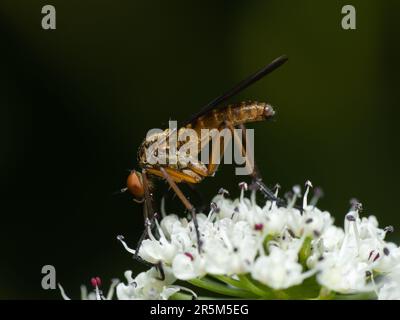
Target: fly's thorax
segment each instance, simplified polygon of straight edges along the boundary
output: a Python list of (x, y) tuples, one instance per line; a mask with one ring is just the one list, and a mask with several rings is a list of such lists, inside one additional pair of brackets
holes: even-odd
[[(188, 142), (191, 139), (198, 140), (192, 136), (197, 135), (195, 131), (184, 128), (180, 128), (178, 131), (174, 130), (166, 129), (163, 131), (148, 135), (139, 148), (138, 153), (138, 162), (141, 167), (155, 167), (160, 165), (164, 165), (174, 169), (180, 170), (188, 167), (188, 162), (197, 162), (197, 158), (192, 158), (187, 155), (189, 149), (181, 147), (184, 145), (189, 146)], [(197, 148), (197, 142), (196, 143), (195, 142)], [(195, 156), (197, 156), (196, 152)]]
[(150, 164), (154, 162), (153, 158), (157, 158), (162, 156), (163, 151), (167, 151), (167, 140), (169, 129), (166, 130), (149, 134), (139, 147), (138, 154), (138, 162), (141, 167), (146, 167)]

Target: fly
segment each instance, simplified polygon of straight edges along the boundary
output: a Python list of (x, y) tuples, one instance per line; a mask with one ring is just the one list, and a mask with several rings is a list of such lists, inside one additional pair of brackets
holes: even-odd
[[(216, 155), (211, 148), (210, 161), (206, 164), (200, 161), (191, 161), (187, 164), (175, 163), (155, 164), (148, 161), (148, 150), (153, 144), (168, 140), (172, 133), (182, 133), (189, 129), (199, 132), (203, 129), (215, 129), (220, 130), (227, 129), (232, 132), (235, 143), (240, 143), (241, 139), (237, 135), (235, 128), (242, 129), (244, 143), (240, 145), (246, 157), (246, 131), (245, 124), (265, 120), (272, 118), (276, 113), (270, 104), (263, 102), (249, 101), (228, 105), (223, 105), (224, 102), (284, 64), (287, 60), (287, 56), (281, 56), (266, 66), (242, 81), (222, 95), (214, 99), (183, 123), (180, 128), (173, 130), (167, 129), (160, 133), (150, 136), (143, 141), (138, 152), (139, 171), (132, 170), (127, 179), (127, 185), (124, 190), (129, 191), (138, 202), (143, 202), (144, 206), (145, 229), (139, 241), (136, 252), (137, 256), (141, 243), (147, 236), (153, 225), (153, 221), (157, 218), (153, 208), (152, 197), (153, 184), (152, 179), (157, 177), (166, 181), (191, 215), (195, 226), (198, 245), (198, 250), (201, 251), (201, 244), (195, 207), (183, 193), (177, 184), (184, 183), (192, 185), (200, 183), (206, 178), (215, 174), (218, 164), (213, 161), (216, 156), (223, 156), (224, 150), (218, 152), (223, 153)], [(254, 164), (250, 173), (252, 184), (270, 200), (275, 201), (278, 206), (283, 206), (287, 203), (282, 198), (277, 198), (274, 194), (262, 181), (261, 176), (254, 162)], [(201, 148), (211, 141), (205, 140), (199, 142)]]

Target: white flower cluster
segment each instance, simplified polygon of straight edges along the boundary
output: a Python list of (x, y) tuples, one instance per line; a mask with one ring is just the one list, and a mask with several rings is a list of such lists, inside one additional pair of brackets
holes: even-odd
[[(293, 196), (288, 200), (288, 207), (278, 207), (275, 202), (267, 201), (263, 207), (257, 205), (254, 191), (249, 199), (244, 196), (244, 187), (239, 199), (233, 201), (224, 197), (223, 193), (214, 198), (208, 215), (201, 214), (197, 215), (202, 246), (199, 250), (193, 222), (175, 215), (165, 215), (152, 231), (149, 227), (149, 239), (144, 240), (138, 254), (145, 261), (163, 266), (167, 274), (165, 281), (158, 280), (159, 275), (155, 268), (140, 274), (134, 279), (127, 273), (128, 284), (118, 284), (117, 295), (120, 299), (150, 298), (165, 299), (180, 289), (172, 286), (176, 279), (189, 281), (209, 276), (222, 276), (232, 287), (232, 283), (240, 284), (241, 275), (246, 275), (254, 284), (267, 290), (282, 290), (301, 285), (305, 279), (314, 278), (320, 289), (337, 294), (349, 294), (372, 293), (382, 299), (400, 299), (400, 250), (398, 246), (384, 240), (387, 232), (394, 230), (390, 227), (379, 229), (377, 220), (374, 216), (360, 217), (361, 205), (354, 203), (345, 217), (343, 229), (334, 225), (332, 216), (326, 211), (322, 211), (316, 207), (317, 196), (308, 203), (307, 199), (311, 183), (307, 182), (301, 210), (294, 206), (300, 195), (300, 188), (296, 185)], [(131, 253), (135, 253), (121, 238), (119, 239)]]
[[(116, 290), (118, 299), (168, 299), (189, 291), (189, 297), (197, 297), (193, 290), (176, 284), (183, 281), (227, 297), (288, 299), (293, 298), (325, 299), (330, 298), (359, 298), (400, 299), (400, 247), (385, 240), (386, 233), (393, 231), (393, 227), (379, 228), (375, 216), (361, 217), (361, 204), (353, 202), (350, 210), (345, 216), (343, 228), (333, 225), (334, 220), (328, 212), (319, 210), (316, 206), (320, 194), (316, 191), (312, 199), (308, 201), (311, 183), (307, 182), (301, 206), (295, 205), (301, 197), (299, 186), (294, 187), (292, 195), (287, 199), (287, 206), (278, 207), (275, 201), (267, 201), (262, 207), (257, 204), (255, 191), (251, 192), (250, 198), (245, 197), (246, 186), (242, 184), (241, 197), (233, 201), (225, 197), (226, 191), (214, 197), (209, 214), (197, 214), (201, 244), (200, 249), (193, 221), (172, 214), (163, 216), (160, 222), (154, 221), (153, 228), (148, 224), (148, 239), (144, 240), (138, 253), (128, 247), (122, 236), (118, 237), (127, 251), (155, 266), (146, 272), (142, 272), (134, 278), (131, 271), (124, 272), (128, 283), (118, 283)], [(94, 297), (101, 298), (96, 283), (92, 284), (96, 289)]]

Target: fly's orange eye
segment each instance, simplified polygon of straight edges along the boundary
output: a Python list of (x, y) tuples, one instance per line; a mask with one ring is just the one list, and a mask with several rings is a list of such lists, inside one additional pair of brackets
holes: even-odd
[(127, 179), (127, 188), (132, 195), (137, 199), (142, 199), (144, 195), (144, 191), (143, 186), (140, 175), (136, 171), (132, 171), (129, 175)]

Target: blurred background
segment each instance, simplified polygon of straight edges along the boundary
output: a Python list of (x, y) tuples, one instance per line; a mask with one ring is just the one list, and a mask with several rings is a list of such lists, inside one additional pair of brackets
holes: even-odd
[[(2, 0), (0, 4), (0, 139), (1, 143), (0, 172), (1, 197), (0, 268), (0, 298), (60, 299), (59, 291), (41, 289), (41, 266), (48, 264), (56, 266), (57, 277), (71, 297), (78, 298), (80, 283), (89, 284), (90, 276), (101, 276), (107, 289), (110, 278), (123, 278), (123, 272), (130, 268), (136, 272), (143, 269), (119, 244), (115, 236), (122, 233), (133, 248), (143, 227), (142, 208), (127, 195), (113, 195), (124, 185), (128, 170), (137, 167), (136, 152), (148, 129), (167, 126), (169, 119), (184, 120), (220, 93), (283, 53), (290, 57), (288, 63), (232, 100), (255, 99), (276, 105), (277, 121), (255, 124), (255, 155), (266, 182), (271, 186), (279, 182), (285, 191), (309, 179), (326, 192), (319, 206), (331, 212), (340, 226), (353, 196), (364, 204), (364, 214), (375, 214), (383, 226), (391, 224), (399, 236), (400, 216), (397, 206), (399, 187), (399, 103), (400, 3), (396, 1), (319, 1), (315, 0), (289, 1), (154, 1)], [(214, 178), (206, 179), (199, 187), (209, 201), (220, 187), (230, 190), (233, 196), (239, 194), (233, 166), (223, 166)], [(357, 11), (357, 30), (341, 29), (341, 7), (351, 3)], [(56, 7), (56, 30), (43, 30), (41, 9), (47, 3)], [(166, 202), (168, 211), (183, 214), (183, 208), (171, 200)]]

